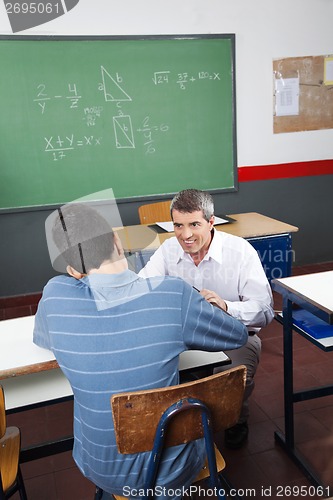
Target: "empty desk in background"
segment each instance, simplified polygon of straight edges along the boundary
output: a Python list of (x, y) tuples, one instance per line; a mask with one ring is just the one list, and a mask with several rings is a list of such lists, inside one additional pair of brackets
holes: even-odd
[[(236, 222), (214, 226), (218, 230), (247, 239), (257, 251), (269, 280), (289, 276), (291, 273), (291, 268), (293, 260), (292, 243), (292, 233), (297, 232), (299, 228), (257, 213), (246, 213), (242, 214), (231, 214), (230, 216)], [(173, 232), (156, 232), (153, 225), (142, 225), (128, 226), (121, 229), (119, 233), (125, 252), (130, 255), (134, 254), (134, 270), (137, 272), (143, 267), (157, 248), (168, 238), (175, 235)]]
[[(316, 338), (310, 334), (312, 328), (307, 328), (305, 321), (302, 329), (293, 322), (293, 309), (295, 305), (319, 320), (325, 322), (330, 333), (331, 329), (329, 325), (333, 325), (333, 271), (324, 272), (273, 280), (272, 289), (281, 294), (283, 298), (283, 317), (282, 315), (284, 342), (284, 394), (285, 416), (285, 435), (279, 432), (275, 433), (277, 441), (302, 470), (307, 477), (314, 485), (323, 486), (318, 476), (304, 457), (295, 449), (294, 426), (294, 403), (333, 394), (333, 380), (332, 385), (294, 391), (293, 384), (293, 330), (324, 351), (333, 351), (333, 336), (324, 338)], [(298, 325), (302, 324), (297, 319)], [(311, 365), (308, 369), (311, 373)]]
[[(7, 413), (22, 411), (50, 404), (60, 403), (72, 399), (73, 394), (69, 383), (59, 368), (52, 352), (36, 346), (33, 342), (34, 315), (20, 318), (0, 321), (0, 384), (4, 387)], [(223, 352), (187, 351), (180, 355), (179, 368), (182, 373), (194, 372), (198, 370), (205, 370), (208, 374), (212, 374), (215, 367), (228, 364), (231, 359)], [(46, 445), (42, 444), (27, 450), (22, 451), (21, 461), (27, 461), (61, 451), (66, 451), (72, 448), (73, 437), (69, 436)]]

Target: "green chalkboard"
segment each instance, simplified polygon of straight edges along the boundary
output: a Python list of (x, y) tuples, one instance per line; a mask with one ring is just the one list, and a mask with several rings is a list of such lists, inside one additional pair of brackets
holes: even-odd
[(236, 157), (234, 34), (226, 35), (119, 37), (34, 37), (0, 36), (0, 59), (1, 63), (0, 96), (1, 115), (0, 128), (0, 208), (12, 208), (63, 203), (111, 187), (117, 199), (144, 198), (173, 193), (188, 187), (210, 190), (237, 190)]

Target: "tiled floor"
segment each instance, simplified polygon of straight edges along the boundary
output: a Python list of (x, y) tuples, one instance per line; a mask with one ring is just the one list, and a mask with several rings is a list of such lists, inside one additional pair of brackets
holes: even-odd
[[(283, 429), (283, 371), (282, 326), (275, 321), (261, 332), (262, 344), (262, 353), (261, 362), (256, 375), (256, 387), (251, 399), (250, 433), (247, 445), (242, 450), (232, 451), (224, 449), (222, 436), (216, 436), (216, 441), (220, 447), (227, 462), (226, 475), (238, 493), (243, 493), (244, 499), (255, 498), (285, 499), (290, 498), (318, 499), (327, 497), (327, 490), (316, 492), (298, 468), (274, 440), (274, 430)], [(333, 395), (306, 402), (296, 403), (295, 408), (296, 443), (299, 450), (304, 454), (327, 485), (333, 488)], [(81, 475), (68, 452), (21, 465), (29, 500), (94, 500), (94, 486)], [(71, 434), (72, 408), (71, 402), (9, 416), (9, 424), (21, 426), (23, 447), (45, 440)], [(294, 344), (294, 377), (296, 389), (333, 382), (333, 354), (323, 352), (295, 333)], [(333, 269), (333, 263), (295, 268), (293, 274), (302, 274)], [(275, 309), (281, 309), (280, 297), (275, 295)], [(15, 494), (13, 500), (20, 498)]]

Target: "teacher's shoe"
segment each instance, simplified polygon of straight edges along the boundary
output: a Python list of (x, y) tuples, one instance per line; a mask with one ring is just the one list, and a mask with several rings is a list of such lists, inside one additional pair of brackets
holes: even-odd
[(249, 431), (247, 422), (238, 423), (230, 428), (225, 430), (225, 446), (230, 449), (239, 449), (244, 445), (247, 440)]

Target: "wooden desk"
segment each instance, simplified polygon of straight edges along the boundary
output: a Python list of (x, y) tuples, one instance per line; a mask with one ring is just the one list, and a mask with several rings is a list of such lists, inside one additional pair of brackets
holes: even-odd
[(276, 440), (301, 469), (308, 479), (316, 486), (324, 486), (310, 464), (306, 460), (295, 448), (294, 429), (294, 403), (333, 394), (333, 384), (328, 386), (294, 392), (293, 385), (293, 330), (301, 334), (314, 344), (326, 351), (333, 350), (333, 337), (318, 340), (312, 337), (305, 332), (300, 330), (293, 325), (292, 313), (294, 304), (310, 312), (328, 324), (333, 324), (333, 271), (324, 272), (273, 280), (272, 287), (275, 291), (281, 294), (283, 298), (283, 324), (284, 346), (284, 395), (285, 417), (285, 435), (279, 432), (275, 433)]
[[(299, 228), (257, 213), (245, 213), (243, 214), (231, 214), (230, 217), (236, 220), (232, 223), (215, 226), (217, 230), (245, 238), (252, 244), (257, 251), (269, 280), (283, 277), (291, 275), (291, 268), (293, 257), (292, 250), (291, 237), (292, 233), (297, 232)], [(140, 254), (139, 258), (135, 258), (134, 268), (137, 272), (144, 265), (156, 249), (167, 239), (175, 234), (169, 232), (158, 233), (148, 225), (136, 225), (122, 228), (118, 232), (123, 244), (124, 249), (129, 255), (134, 254)]]
[[(297, 227), (288, 224), (257, 213), (253, 213), (233, 214), (228, 216), (236, 220), (235, 222), (214, 226), (217, 230), (248, 239), (265, 237), (269, 236), (294, 233), (298, 231)], [(150, 228), (151, 224), (143, 224), (141, 225), (134, 225), (125, 227), (120, 230), (120, 235), (123, 245), (125, 251), (133, 253), (138, 250), (147, 249), (155, 250), (167, 239), (174, 235), (174, 232), (168, 233), (169, 232), (158, 233)]]

